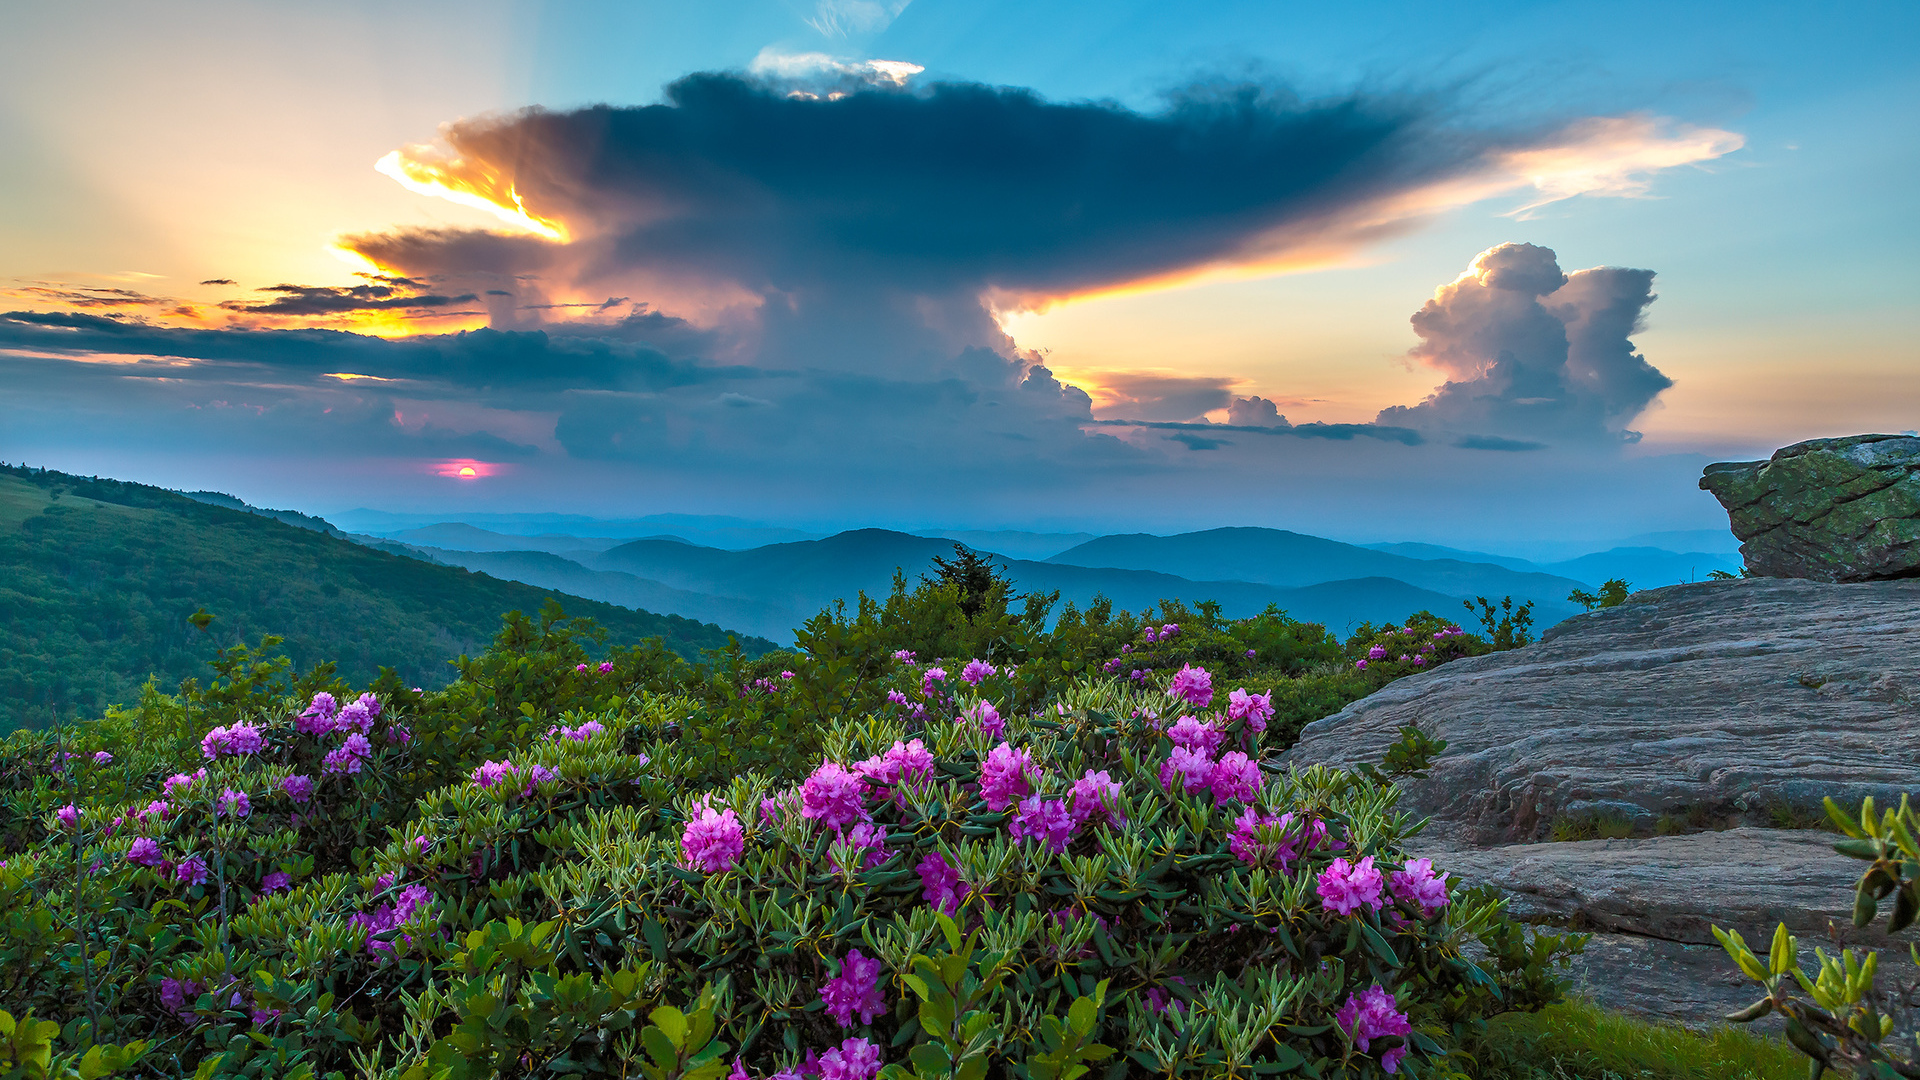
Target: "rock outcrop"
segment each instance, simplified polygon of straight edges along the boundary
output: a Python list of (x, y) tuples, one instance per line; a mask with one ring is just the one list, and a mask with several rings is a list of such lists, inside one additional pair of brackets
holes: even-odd
[(1679, 585), (1635, 594), (1624, 604), (1568, 619), (1525, 648), (1463, 660), (1403, 679), (1306, 728), (1288, 760), (1349, 766), (1380, 760), (1401, 726), (1411, 724), (1449, 744), (1424, 780), (1407, 781), (1403, 806), (1433, 819), (1427, 835), (1437, 847), (1482, 847), (1547, 839), (1555, 819), (1618, 817), (1647, 833), (1662, 814), (1815, 812), (1827, 794), (1846, 802), (1920, 791), (1920, 580), (1828, 585), (1789, 579), (1750, 578)]
[(1725, 506), (1751, 574), (1772, 577), (1796, 577), (1828, 582), (1852, 582), (1920, 576), (1920, 436), (1859, 435), (1843, 438), (1812, 440), (1778, 450), (1769, 461), (1709, 464), (1699, 484)]
[[(1405, 781), (1402, 807), (1432, 819), (1418, 843), (1462, 884), (1493, 884), (1522, 918), (1595, 934), (1571, 972), (1575, 988), (1613, 1008), (1699, 1025), (1752, 1003), (1759, 995), (1712, 939), (1710, 925), (1730, 926), (1761, 942), (1783, 921), (1807, 942), (1879, 947), (1885, 938), (1850, 925), (1851, 889), (1864, 864), (1833, 852), (1834, 834), (1808, 829), (1741, 828), (1658, 836), (1653, 828), (1795, 819), (1806, 825), (1827, 794), (1849, 805), (1868, 795), (1890, 802), (1920, 790), (1920, 579), (1835, 585), (1774, 577), (1685, 584), (1634, 594), (1624, 604), (1566, 620), (1525, 648), (1459, 661), (1395, 683), (1306, 729), (1288, 760), (1349, 766), (1380, 760), (1405, 724), (1449, 743), (1423, 779)], [(1634, 836), (1550, 843), (1555, 823), (1602, 820)]]

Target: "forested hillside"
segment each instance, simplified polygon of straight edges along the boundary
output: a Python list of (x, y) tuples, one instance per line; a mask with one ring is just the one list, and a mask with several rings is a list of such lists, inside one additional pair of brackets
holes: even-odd
[[(552, 595), (569, 613), (591, 617), (608, 630), (608, 642), (632, 643), (655, 635), (684, 655), (727, 645), (727, 632), (717, 626), (595, 602), (463, 570), (394, 556), (309, 529), (142, 485), (10, 467), (0, 475), (0, 730), (101, 711), (107, 704), (132, 700), (150, 672), (168, 689), (185, 677), (203, 677), (216, 649), (268, 633), (284, 635), (286, 651), (300, 667), (337, 659), (342, 676), (358, 684), (372, 680), (381, 664), (393, 665), (410, 684), (433, 687), (450, 679), (449, 660), (486, 649), (507, 610), (536, 611)], [(205, 631), (194, 629), (187, 618), (203, 606), (215, 619)], [(751, 638), (741, 642), (750, 652), (764, 651), (771, 643)]]

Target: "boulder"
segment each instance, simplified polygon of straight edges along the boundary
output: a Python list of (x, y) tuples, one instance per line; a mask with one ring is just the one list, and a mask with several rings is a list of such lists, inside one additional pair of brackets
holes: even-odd
[(1895, 803), (1903, 792), (1920, 792), (1920, 579), (1839, 585), (1791, 579), (1752, 578), (1678, 585), (1634, 594), (1623, 604), (1565, 620), (1528, 647), (1462, 660), (1403, 679), (1305, 728), (1288, 761), (1348, 766), (1379, 761), (1405, 724), (1449, 743), (1424, 779), (1406, 781), (1402, 806), (1431, 818), (1427, 842), (1439, 848), (1484, 847), (1549, 838), (1555, 819), (1618, 818), (1649, 834), (1659, 817), (1748, 812), (1756, 821), (1791, 808), (1804, 818), (1828, 795), (1850, 804), (1869, 794)]
[(1920, 436), (1860, 435), (1803, 442), (1778, 450), (1768, 461), (1709, 464), (1699, 484), (1725, 506), (1750, 572), (1760, 576), (1805, 578), (1828, 582), (1852, 582), (1920, 576)]
[[(1800, 940), (1803, 967), (1814, 967), (1813, 948), (1887, 949), (1884, 918), (1866, 930), (1855, 929), (1850, 917), (1854, 883), (1866, 864), (1833, 851), (1834, 834), (1816, 831), (1738, 828), (1682, 836), (1517, 845), (1444, 854), (1440, 865), (1461, 885), (1493, 885), (1507, 894), (1510, 911), (1524, 920), (1588, 931), (1592, 938), (1567, 972), (1572, 991), (1631, 1014), (1695, 1026), (1709, 1026), (1757, 1001), (1763, 991), (1740, 972), (1710, 932), (1713, 925), (1736, 930), (1763, 956), (1775, 926), (1783, 921)], [(1885, 964), (1905, 956), (1897, 944)], [(1777, 1018), (1759, 1026), (1777, 1030)]]

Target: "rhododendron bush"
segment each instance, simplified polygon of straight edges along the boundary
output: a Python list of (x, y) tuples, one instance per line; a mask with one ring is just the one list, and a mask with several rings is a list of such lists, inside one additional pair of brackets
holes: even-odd
[(986, 1077), (1452, 1074), (1460, 1042), (1494, 1011), (1540, 1006), (1556, 992), (1549, 969), (1575, 942), (1531, 934), (1404, 846), (1417, 825), (1396, 811), (1390, 773), (1282, 769), (1277, 690), (1237, 683), (1234, 666), (1166, 646), (1223, 636), (1203, 617), (1136, 630), (1142, 653), (1179, 658), (1144, 678), (1015, 653), (945, 657), (874, 626), (849, 660), (860, 621), (814, 625), (813, 648), (762, 672), (723, 655), (697, 669), (642, 646), (593, 661), (557, 611), (518, 621), (446, 691), (422, 694), (389, 677), (366, 689), (338, 684), (328, 667), (298, 675), (269, 650), (228, 650), (210, 681), (83, 726), (13, 736), (0, 759), (0, 1009), (60, 1021), (65, 1045), (105, 1047), (96, 1060), (152, 1075), (465, 1077), (591, 1074), (705, 1077)]

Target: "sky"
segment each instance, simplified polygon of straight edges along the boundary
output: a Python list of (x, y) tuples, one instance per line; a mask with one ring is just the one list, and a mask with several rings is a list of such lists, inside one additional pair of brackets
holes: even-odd
[(1756, 458), (1800, 439), (1920, 427), (1920, 211), (1915, 208), (1920, 11), (1910, 4), (1217, 3), (772, 0), (748, 3), (11, 5), (0, 19), (0, 459), (201, 490), (309, 512), (715, 514), (821, 530), (858, 526), (1169, 531), (1260, 524), (1355, 540), (1416, 540), (1478, 547), (1725, 526), (1724, 514), (1694, 483), (1707, 461)]

